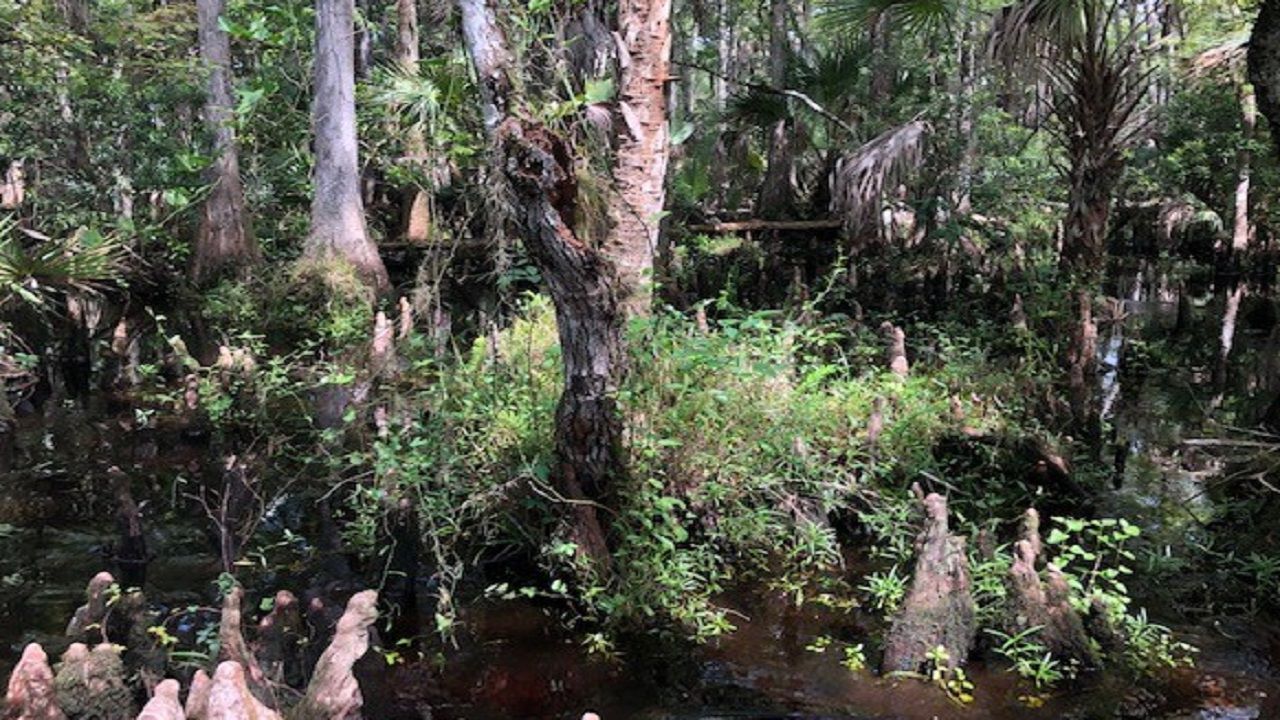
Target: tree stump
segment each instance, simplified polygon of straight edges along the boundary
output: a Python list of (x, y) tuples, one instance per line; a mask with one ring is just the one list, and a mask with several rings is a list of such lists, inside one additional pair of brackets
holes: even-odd
[(927, 661), (927, 655), (938, 646), (944, 648), (952, 664), (964, 664), (973, 645), (976, 631), (975, 609), (971, 594), (971, 585), (964, 538), (949, 533), (946, 498), (937, 494), (930, 494), (923, 501), (926, 514), (926, 526), (917, 541), (918, 554), (910, 590), (892, 625), (885, 647), (884, 667), (886, 671), (918, 671)]

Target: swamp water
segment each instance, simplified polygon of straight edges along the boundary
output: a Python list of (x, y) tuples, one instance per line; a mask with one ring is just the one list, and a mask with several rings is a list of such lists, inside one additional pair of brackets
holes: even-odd
[[(1134, 588), (1138, 602), (1152, 607), (1152, 617), (1200, 649), (1196, 668), (1176, 671), (1147, 691), (1105, 671), (1047, 697), (1042, 707), (1030, 708), (1022, 698), (1028, 689), (1001, 667), (974, 663), (967, 670), (976, 686), (973, 703), (961, 707), (933, 687), (912, 679), (885, 679), (845, 669), (835, 648), (820, 653), (808, 648), (819, 635), (854, 643), (866, 640), (867, 618), (857, 611), (837, 613), (810, 605), (795, 610), (775, 594), (744, 592), (724, 596), (739, 630), (702, 646), (672, 646), (651, 638), (624, 645), (622, 658), (611, 662), (587, 654), (578, 638), (543, 608), (517, 601), (473, 603), (459, 612), (458, 646), (434, 647), (393, 665), (371, 651), (360, 664), (367, 718), (577, 718), (588, 709), (608, 720), (620, 718), (979, 718), (1004, 719), (1145, 717), (1174, 719), (1233, 720), (1280, 718), (1280, 689), (1275, 666), (1280, 630), (1253, 616), (1204, 616), (1160, 604), (1158, 594)], [(41, 641), (53, 656), (62, 650), (58, 639), (95, 571), (116, 569), (112, 556), (118, 535), (109, 469), (117, 466), (129, 474), (144, 516), (150, 553), (145, 590), (151, 603), (162, 608), (211, 605), (220, 568), (207, 518), (179, 500), (190, 493), (204, 449), (184, 441), (178, 430), (141, 426), (131, 407), (96, 401), (84, 406), (48, 406), (20, 421), (16, 469), (0, 480), (0, 670), (7, 673), (27, 641)], [(1131, 340), (1153, 331), (1170, 332), (1178, 322), (1178, 295), (1145, 266), (1121, 282), (1122, 318), (1103, 327), (1099, 394), (1120, 446), (1116, 488), (1102, 499), (1098, 514), (1124, 516), (1141, 525), (1153, 543), (1176, 543), (1195, 535), (1217, 512), (1207, 488), (1219, 471), (1214, 459), (1186, 451), (1181, 442), (1203, 431), (1201, 403), (1212, 394), (1212, 367), (1202, 373), (1153, 373), (1135, 379), (1119, 363)], [(1271, 398), (1278, 334), (1242, 325), (1236, 332), (1230, 391)], [(248, 590), (254, 600), (283, 586), (301, 592), (314, 565), (302, 565), (262, 577)], [(1194, 301), (1196, 323), (1211, 326), (1222, 318), (1224, 293), (1206, 293)], [(306, 508), (280, 508), (268, 521), (288, 525), (306, 514)], [(431, 636), (432, 617), (423, 611), (417, 633)]]

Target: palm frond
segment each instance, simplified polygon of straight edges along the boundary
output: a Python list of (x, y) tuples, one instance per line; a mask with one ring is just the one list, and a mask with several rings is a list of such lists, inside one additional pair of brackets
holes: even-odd
[(786, 97), (773, 90), (751, 87), (730, 97), (725, 118), (731, 123), (741, 127), (765, 128), (790, 117), (790, 110)]
[(862, 31), (872, 26), (882, 18), (886, 18), (894, 29), (920, 34), (930, 34), (944, 31), (952, 22), (959, 9), (957, 0), (827, 0), (820, 8), (817, 18), (819, 27), (836, 34)]
[(0, 218), (0, 308), (18, 300), (38, 310), (50, 310), (54, 301), (69, 292), (97, 293), (122, 279), (128, 254), (126, 246), (117, 240), (86, 229), (81, 229), (68, 238), (56, 239), (27, 232), (36, 242), (24, 246), (16, 221), (11, 218)]
[(831, 182), (831, 213), (843, 220), (846, 232), (855, 235), (878, 221), (886, 187), (896, 187), (921, 165), (926, 141), (931, 128), (926, 121), (915, 119), (883, 133), (837, 162)]
[(1086, 18), (1098, 4), (1098, 0), (1019, 0), (996, 11), (988, 41), (988, 51), (994, 57), (1010, 62), (1042, 57), (1056, 48), (1072, 43), (1082, 36), (1085, 30)]
[(795, 86), (820, 103), (833, 111), (853, 101), (864, 70), (869, 66), (871, 52), (867, 43), (861, 40), (845, 40), (834, 41), (829, 47), (818, 49), (809, 56), (797, 60), (793, 73)]
[(438, 127), (471, 112), (470, 80), (464, 58), (447, 56), (421, 61), (417, 68), (407, 70), (397, 65), (382, 67), (374, 83), (373, 98), (375, 102), (396, 110), (410, 122), (433, 134)]

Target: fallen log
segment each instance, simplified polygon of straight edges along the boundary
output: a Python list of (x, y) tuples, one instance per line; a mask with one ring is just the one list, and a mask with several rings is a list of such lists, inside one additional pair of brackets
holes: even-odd
[(726, 233), (762, 230), (793, 231), (829, 229), (840, 229), (843, 225), (843, 221), (836, 219), (808, 220), (773, 220), (754, 219), (743, 221), (733, 221), (692, 225), (686, 226), (689, 231), (700, 233)]

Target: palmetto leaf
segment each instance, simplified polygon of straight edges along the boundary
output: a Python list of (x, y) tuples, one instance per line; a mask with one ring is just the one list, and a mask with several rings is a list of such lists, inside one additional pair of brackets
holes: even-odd
[(915, 33), (930, 33), (943, 31), (948, 27), (959, 10), (959, 0), (827, 0), (820, 8), (819, 21), (826, 29), (839, 33), (864, 29), (878, 22), (880, 18), (887, 18), (895, 28)]
[(37, 309), (49, 309), (53, 301), (69, 291), (92, 293), (120, 280), (124, 272), (127, 249), (117, 240), (102, 236), (94, 231), (82, 229), (69, 238), (57, 239), (39, 236), (28, 247), (23, 244), (15, 222), (10, 218), (0, 218), (0, 308), (18, 300)]

